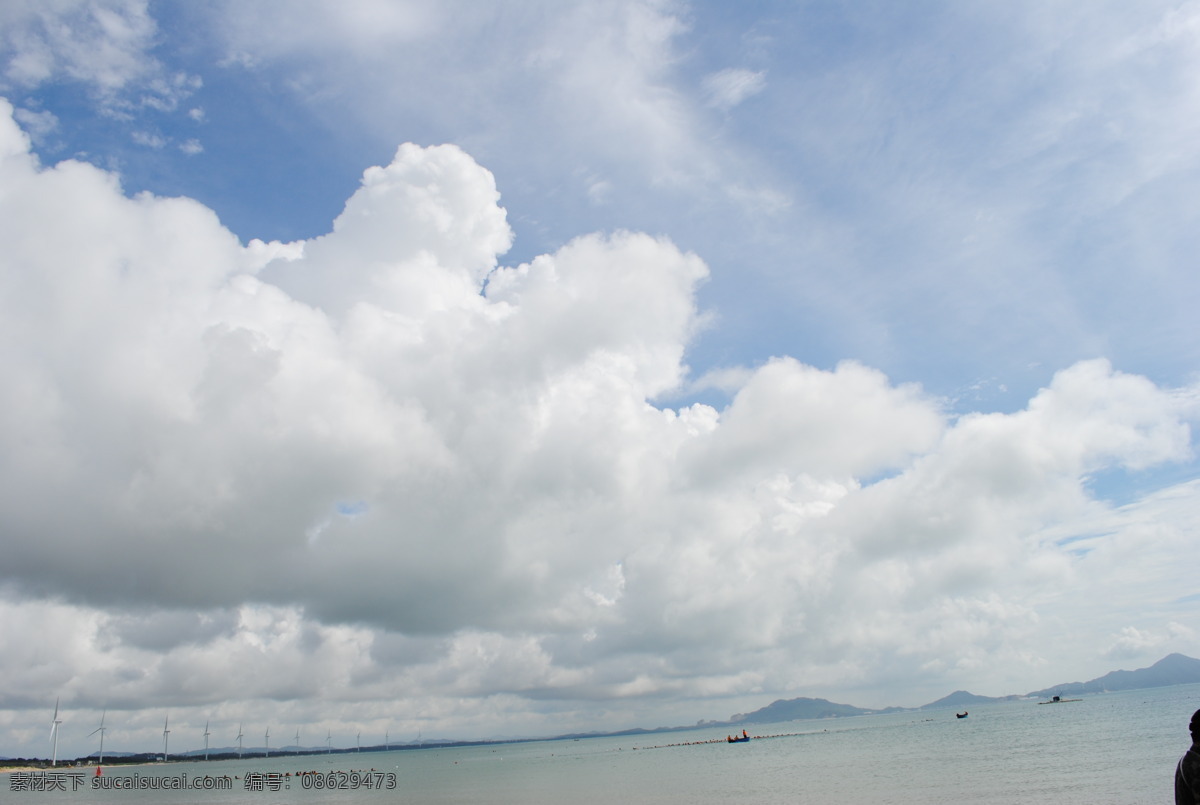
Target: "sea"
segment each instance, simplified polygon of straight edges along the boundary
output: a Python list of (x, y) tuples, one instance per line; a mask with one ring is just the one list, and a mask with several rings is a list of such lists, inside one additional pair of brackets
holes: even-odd
[(1200, 684), (1080, 696), (1079, 700), (1048, 704), (1028, 699), (973, 705), (961, 720), (953, 710), (924, 710), (749, 726), (751, 742), (727, 744), (728, 728), (711, 727), (661, 733), (468, 746), (201, 762), (173, 762), (131, 767), (104, 767), (98, 779), (93, 768), (61, 767), (43, 774), (0, 773), (0, 803), (39, 805), (109, 803), (196, 803), (200, 805), (303, 803), (411, 803), (557, 805), (561, 803), (689, 803), (892, 803), (899, 805), (950, 803), (1086, 803), (1090, 804), (1172, 803), (1174, 764), (1191, 743), (1186, 724), (1200, 705)]

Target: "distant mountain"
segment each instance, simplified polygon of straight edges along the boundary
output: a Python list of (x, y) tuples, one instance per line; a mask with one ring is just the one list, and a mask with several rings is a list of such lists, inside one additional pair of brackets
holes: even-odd
[(957, 708), (964, 708), (970, 705), (991, 703), (1019, 698), (1018, 696), (990, 697), (973, 694), (960, 690), (929, 704), (925, 705), (918, 709)]
[(728, 724), (757, 723), (774, 723), (805, 719), (815, 719), (850, 716), (898, 711), (904, 708), (889, 707), (882, 710), (860, 708), (850, 705), (834, 703), (827, 700), (802, 697), (788, 700), (778, 700), (751, 713), (733, 715)]
[[(613, 732), (576, 733), (542, 738), (506, 740), (427, 740), (419, 744), (390, 744), (391, 751), (434, 746), (473, 746), (527, 741), (577, 739), (605, 736), (636, 736), (709, 727), (717, 728), (745, 724), (761, 724), (942, 708), (964, 709), (971, 705), (1025, 698), (1020, 696), (986, 697), (960, 690), (920, 708), (889, 707), (880, 709), (869, 709), (806, 697), (776, 701), (751, 713), (734, 715), (726, 722), (702, 720), (695, 725), (647, 729), (636, 728)], [(1088, 682), (1066, 683), (1026, 694), (1029, 698), (1151, 688), (1200, 682), (1200, 660), (1175, 653), (1167, 656), (1150, 667), (1132, 671), (1118, 670)], [(212, 760), (264, 755), (264, 748), (245, 748), (241, 753), (230, 747), (209, 749)], [(138, 754), (105, 752), (107, 762), (156, 762), (160, 756), (159, 752)], [(281, 754), (324, 754), (330, 747), (303, 748), (294, 746), (270, 751)], [(172, 758), (203, 756), (203, 749), (172, 753)], [(358, 749), (332, 748), (333, 754), (347, 754)], [(363, 747), (362, 751), (377, 751), (386, 747)], [(0, 762), (12, 762), (12, 758), (0, 758)], [(79, 760), (86, 760), (97, 753)]]
[(961, 690), (919, 708), (890, 707), (882, 709), (868, 709), (830, 702), (824, 699), (800, 698), (776, 701), (767, 706), (748, 714), (736, 714), (727, 722), (710, 722), (713, 726), (749, 723), (774, 723), (796, 720), (817, 719), (903, 711), (945, 708), (965, 709), (973, 705), (1007, 701), (1029, 697), (1044, 697), (1148, 688), (1181, 684), (1200, 683), (1200, 661), (1180, 654), (1170, 654), (1150, 667), (1133, 671), (1115, 671), (1086, 683), (1069, 683), (1026, 694), (997, 697), (982, 696)]
[(1118, 670), (1087, 682), (1066, 683), (1029, 693), (1029, 697), (1047, 697), (1053, 695), (1071, 695), (1151, 688), (1200, 682), (1200, 661), (1174, 652), (1149, 667), (1132, 671)]

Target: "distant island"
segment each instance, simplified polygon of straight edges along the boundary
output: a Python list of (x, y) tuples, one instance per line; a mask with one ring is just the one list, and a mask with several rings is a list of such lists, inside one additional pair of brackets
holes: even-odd
[(1149, 667), (1132, 671), (1118, 670), (1087, 682), (1064, 683), (1022, 695), (991, 697), (977, 695), (961, 690), (918, 708), (889, 707), (881, 709), (866, 709), (844, 704), (833, 703), (823, 699), (799, 698), (787, 700), (778, 700), (767, 706), (748, 714), (735, 714), (728, 722), (707, 722), (715, 725), (762, 724), (804, 719), (817, 719), (904, 711), (949, 708), (959, 709), (972, 705), (1021, 699), (1099, 693), (1160, 687), (1183, 684), (1200, 683), (1200, 661), (1174, 652)]
[[(572, 733), (542, 738), (489, 740), (437, 740), (414, 744), (391, 744), (349, 749), (286, 747), (270, 751), (271, 756), (333, 754), (348, 754), (360, 751), (395, 751), (437, 747), (472, 746), (600, 737), (636, 736), (712, 727), (724, 729), (736, 726), (938, 709), (965, 708), (972, 705), (1024, 699), (1101, 693), (1200, 683), (1200, 661), (1175, 652), (1148, 667), (1132, 671), (1118, 670), (1087, 682), (1064, 683), (1024, 694), (995, 697), (980, 696), (961, 690), (918, 708), (892, 707), (869, 709), (836, 703), (823, 699), (802, 697), (776, 701), (751, 713), (734, 715), (727, 721), (705, 720), (686, 726), (626, 729), (621, 731)], [(161, 752), (132, 754), (106, 753), (106, 764), (153, 763), (161, 759)], [(265, 756), (266, 749), (246, 749), (244, 754), (231, 748), (211, 749), (209, 760), (224, 760)], [(30, 765), (45, 766), (48, 760), (0, 758), (0, 771), (5, 767)], [(171, 754), (172, 761), (204, 761), (204, 749)], [(95, 756), (91, 755), (71, 761), (61, 760), (62, 765), (95, 762)]]
[(1066, 683), (1026, 694), (1031, 697), (1045, 697), (1053, 695), (1073, 695), (1160, 687), (1200, 682), (1200, 661), (1174, 652), (1150, 667), (1132, 671), (1118, 670), (1087, 682)]

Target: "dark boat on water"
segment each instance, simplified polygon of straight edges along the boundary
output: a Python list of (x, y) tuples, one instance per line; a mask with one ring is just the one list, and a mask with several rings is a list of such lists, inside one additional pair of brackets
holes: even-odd
[(964, 712), (960, 714), (956, 713), (956, 718), (961, 719), (967, 718), (969, 713), (968, 711), (964, 711)]
[(1081, 701), (1081, 699), (1063, 699), (1058, 695), (1054, 695), (1050, 700), (1046, 701), (1038, 702), (1039, 705), (1050, 704), (1077, 702)]

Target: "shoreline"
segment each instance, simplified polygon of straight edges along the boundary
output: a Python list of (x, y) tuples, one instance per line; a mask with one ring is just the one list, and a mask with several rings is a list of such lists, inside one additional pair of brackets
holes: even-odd
[(98, 768), (107, 770), (111, 769), (153, 767), (174, 764), (180, 761), (171, 760), (164, 762), (146, 763), (142, 762), (134, 763), (122, 763), (104, 764), (90, 763), (83, 765), (32, 766), (28, 765), (16, 766), (0, 766), (0, 775), (18, 772), (79, 772), (83, 770), (94, 770)]

